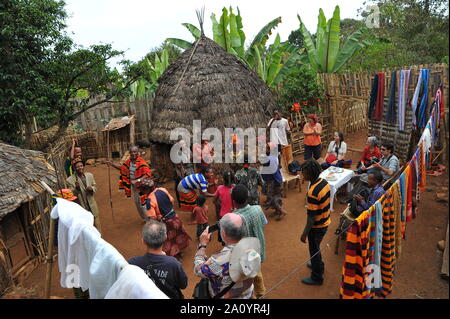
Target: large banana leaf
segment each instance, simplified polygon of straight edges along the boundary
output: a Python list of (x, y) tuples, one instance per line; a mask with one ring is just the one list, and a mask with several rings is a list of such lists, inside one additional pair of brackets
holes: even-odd
[(282, 66), (279, 70), (272, 82), (270, 87), (274, 87), (278, 85), (282, 80), (285, 75), (294, 67), (299, 63), (301, 63), (301, 58), (303, 55), (306, 59), (306, 63), (308, 63), (308, 59), (306, 55), (304, 52), (305, 49), (299, 49), (296, 47), (288, 43), (286, 49), (285, 47), (285, 52), (289, 52), (287, 56), (287, 58)]
[(327, 36), (328, 37), (327, 42), (327, 50), (326, 63), (321, 65), (324, 67), (324, 71), (328, 73), (331, 72), (336, 62), (337, 57), (339, 52), (340, 34), (340, 11), (339, 6), (336, 6), (334, 11), (333, 16), (330, 20), (328, 25)]
[(278, 33), (273, 44), (270, 46), (268, 54), (266, 54), (266, 57), (268, 57), (267, 66), (267, 72), (266, 83), (269, 87), (272, 86), (272, 83), (282, 66), (281, 61), (282, 63), (282, 58), (283, 52), (282, 48), (280, 45), (280, 37)]
[(192, 48), (192, 43), (189, 42), (185, 40), (176, 38), (167, 38), (166, 40), (167, 42), (172, 44), (184, 50), (189, 49), (191, 46)]
[(232, 8), (230, 6), (229, 22), (230, 28), (230, 32), (231, 46), (239, 56), (244, 56), (244, 49), (243, 44), (241, 40), (240, 35), (238, 28), (237, 19), (236, 15), (232, 12)]
[(282, 22), (280, 17), (278, 17), (270, 22), (261, 29), (255, 37), (250, 45), (249, 49), (250, 48), (257, 44), (263, 45), (263, 47), (266, 43), (268, 39), (271, 34), (272, 30), (273, 29), (278, 26), (278, 24)]
[(362, 41), (364, 29), (359, 29), (350, 35), (339, 52), (338, 57), (337, 55), (336, 62), (332, 70), (333, 73), (339, 71), (340, 68), (352, 57), (356, 50), (363, 48), (371, 44), (370, 42), (366, 41)]
[(300, 32), (302, 33), (304, 40), (305, 47), (307, 51), (308, 58), (311, 65), (316, 71), (320, 71), (318, 59), (317, 61), (317, 55), (316, 48), (313, 42), (311, 35), (303, 23), (299, 15), (297, 15), (298, 19), (300, 23)]
[(201, 36), (201, 31), (195, 26), (191, 24), (187, 23), (182, 23), (182, 25), (186, 27), (191, 33), (195, 39), (196, 40), (198, 40)]
[[(236, 17), (237, 28), (240, 36), (241, 41), (241, 45), (244, 50), (246, 37), (244, 32), (243, 29), (242, 16), (241, 18), (239, 7), (237, 7), (238, 13), (238, 14)], [(245, 52), (243, 52), (243, 53), (240, 57), (244, 59), (244, 56)]]
[(327, 23), (326, 18), (322, 9), (320, 9), (319, 12), (317, 29), (316, 34), (316, 44), (317, 56), (317, 60), (320, 65), (320, 69), (324, 69), (325, 61), (326, 61), (327, 49), (327, 45), (325, 45), (326, 41), (325, 40), (327, 37)]

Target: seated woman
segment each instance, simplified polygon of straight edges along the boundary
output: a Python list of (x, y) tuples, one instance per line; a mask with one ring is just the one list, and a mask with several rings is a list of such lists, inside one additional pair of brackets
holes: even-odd
[(380, 149), (377, 145), (377, 138), (374, 136), (372, 136), (368, 138), (367, 142), (367, 146), (364, 148), (363, 153), (359, 162), (357, 166), (357, 173), (360, 174), (366, 173), (368, 168), (369, 167), (373, 164), (379, 161), (382, 155)]
[(325, 158), (325, 162), (321, 164), (322, 169), (326, 169), (331, 166), (343, 167), (345, 160), (344, 160), (347, 149), (347, 145), (344, 141), (344, 137), (342, 132), (334, 132), (334, 139), (329, 145)]

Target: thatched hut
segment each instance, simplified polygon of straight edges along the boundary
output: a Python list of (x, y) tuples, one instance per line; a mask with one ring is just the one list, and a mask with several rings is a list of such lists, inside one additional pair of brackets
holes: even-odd
[(57, 189), (57, 182), (54, 169), (47, 163), (42, 152), (21, 149), (17, 147), (0, 143), (0, 296), (10, 284), (22, 282), (44, 259), (46, 254), (49, 225), (49, 218), (51, 206), (51, 200), (50, 196), (41, 185), (39, 181), (44, 181), (53, 189)]
[(276, 106), (274, 97), (260, 77), (237, 57), (228, 53), (216, 43), (203, 35), (193, 45), (192, 47), (181, 54), (176, 61), (169, 66), (158, 80), (159, 86), (156, 92), (151, 118), (150, 141), (154, 143), (152, 150), (152, 164), (165, 173), (171, 166), (169, 156), (170, 144), (174, 143), (170, 138), (170, 131), (176, 128), (186, 128), (192, 134), (193, 120), (202, 120), (202, 130), (206, 128), (219, 128), (224, 136), (224, 128), (265, 128), (272, 109)]
[(135, 145), (135, 115), (117, 118), (113, 118), (102, 130), (103, 136), (103, 141), (109, 144), (109, 150), (110, 154), (107, 154), (108, 150), (108, 144), (106, 147), (104, 154), (106, 154), (108, 158), (120, 158), (125, 155), (131, 145)]

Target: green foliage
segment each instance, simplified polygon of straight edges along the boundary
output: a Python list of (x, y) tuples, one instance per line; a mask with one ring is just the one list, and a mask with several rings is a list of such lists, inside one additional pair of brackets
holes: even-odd
[(309, 63), (315, 71), (325, 73), (334, 73), (339, 71), (349, 60), (353, 56), (357, 50), (361, 49), (371, 44), (368, 40), (363, 40), (364, 36), (365, 28), (358, 29), (349, 36), (342, 46), (340, 46), (340, 13), (339, 6), (336, 6), (335, 10), (331, 19), (327, 21), (322, 9), (319, 10), (318, 22), (315, 42), (299, 16), (298, 17), (300, 24), (300, 32), (302, 33)]
[(288, 38), (288, 42), (292, 45), (300, 49), (304, 48), (304, 41), (302, 33), (301, 34), (300, 30), (295, 30), (291, 32)]
[(306, 114), (316, 112), (319, 110), (319, 100), (322, 100), (324, 96), (324, 88), (323, 84), (317, 76), (317, 74), (314, 70), (307, 66), (302, 66), (298, 64), (290, 70), (283, 79), (281, 83), (281, 87), (278, 91), (278, 103), (283, 106), (285, 110), (290, 109), (293, 103), (300, 103), (302, 109)]
[[(6, 142), (19, 145), (26, 141), (29, 146), (34, 119), (42, 129), (59, 124), (59, 135), (65, 130), (70, 122), (87, 109), (116, 97), (126, 96), (129, 92), (128, 87), (140, 73), (139, 68), (133, 67), (126, 61), (121, 62), (125, 70), (123, 74), (109, 68), (106, 61), (119, 56), (123, 53), (115, 50), (109, 45), (96, 45), (86, 48), (76, 46), (64, 30), (67, 16), (63, 1), (47, 0), (32, 1), (14, 0), (2, 0), (0, 6), (0, 138)], [(104, 96), (102, 100), (94, 100), (99, 96)]]
[[(421, 64), (434, 63), (441, 63), (445, 56), (449, 56), (449, 34), (448, 1), (442, 0), (378, 0), (376, 1), (368, 1), (373, 5), (378, 5), (380, 12), (380, 28), (376, 28), (371, 30), (376, 38), (392, 43), (392, 49), (389, 48), (388, 56), (391, 60), (385, 60), (386, 54), (383, 54), (378, 57), (373, 57), (374, 61), (373, 64), (381, 64), (386, 63), (386, 67), (398, 67)], [(370, 13), (362, 10), (361, 14), (364, 18)], [(386, 44), (378, 44), (386, 46)]]

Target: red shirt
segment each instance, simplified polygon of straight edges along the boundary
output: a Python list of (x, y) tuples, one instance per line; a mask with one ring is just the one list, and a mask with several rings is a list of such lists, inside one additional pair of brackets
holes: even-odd
[(226, 214), (231, 212), (232, 208), (232, 205), (231, 192), (233, 188), (228, 187), (224, 185), (220, 185), (215, 193), (215, 196), (219, 197), (219, 198), (221, 202), (220, 216), (222, 217)]
[(199, 224), (203, 224), (208, 223), (208, 207), (206, 204), (202, 207), (196, 206), (193, 211), (193, 215), (198, 225)]
[(360, 161), (366, 162), (370, 161), (372, 157), (375, 157), (379, 159), (382, 157), (381, 151), (376, 145), (373, 150), (374, 151), (370, 151), (370, 147), (368, 146), (367, 145), (364, 149), (362, 156)]

